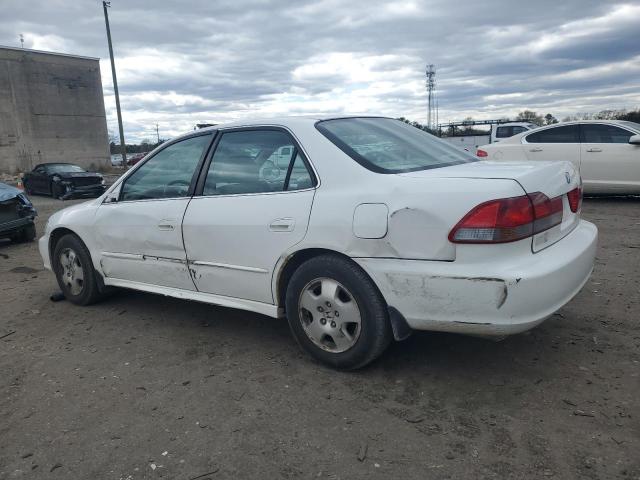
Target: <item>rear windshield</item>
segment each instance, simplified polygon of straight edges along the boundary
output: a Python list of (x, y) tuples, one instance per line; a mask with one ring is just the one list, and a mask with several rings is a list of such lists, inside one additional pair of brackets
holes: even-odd
[(334, 144), (359, 163), (370, 170), (380, 173), (399, 173), (430, 169), (477, 161), (476, 157), (447, 143), (424, 131), (398, 120), (386, 118), (345, 118), (321, 121), (316, 124), (316, 128)]

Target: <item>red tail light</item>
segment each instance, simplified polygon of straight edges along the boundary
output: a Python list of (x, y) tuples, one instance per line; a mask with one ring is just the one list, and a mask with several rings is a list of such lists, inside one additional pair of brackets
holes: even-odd
[(453, 228), (448, 237), (451, 242), (458, 243), (503, 243), (516, 241), (539, 233), (561, 223), (563, 209), (562, 196), (551, 199), (539, 191), (532, 194), (516, 197), (493, 200), (479, 205), (473, 209)]
[(581, 187), (576, 187), (576, 188), (567, 193), (570, 208), (572, 212), (576, 213), (580, 211), (583, 196)]
[(485, 151), (481, 149), (477, 149), (476, 154), (479, 157), (485, 158), (483, 157), (488, 157), (488, 153)]

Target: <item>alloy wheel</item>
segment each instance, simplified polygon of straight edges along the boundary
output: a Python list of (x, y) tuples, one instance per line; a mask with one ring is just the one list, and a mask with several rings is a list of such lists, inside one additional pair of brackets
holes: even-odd
[(347, 351), (354, 346), (360, 336), (361, 328), (361, 315), (356, 300), (346, 287), (335, 280), (328, 278), (317, 278), (308, 283), (302, 290), (299, 297), (298, 306), (299, 317), (306, 335), (315, 345), (331, 353), (339, 353)]
[(81, 294), (84, 284), (84, 270), (79, 257), (73, 249), (69, 248), (65, 248), (61, 253), (59, 258), (60, 266), (62, 267), (61, 278), (63, 284), (66, 285), (72, 295), (76, 296)]

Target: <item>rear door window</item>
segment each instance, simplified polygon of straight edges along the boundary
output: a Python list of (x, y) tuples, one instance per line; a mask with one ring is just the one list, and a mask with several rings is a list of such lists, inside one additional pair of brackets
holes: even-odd
[(207, 172), (202, 194), (206, 196), (277, 192), (314, 187), (313, 178), (302, 156), (290, 135), (280, 130), (253, 129), (222, 133)]
[(600, 124), (583, 124), (581, 127), (582, 143), (628, 143), (629, 138), (634, 134), (626, 130), (612, 125)]

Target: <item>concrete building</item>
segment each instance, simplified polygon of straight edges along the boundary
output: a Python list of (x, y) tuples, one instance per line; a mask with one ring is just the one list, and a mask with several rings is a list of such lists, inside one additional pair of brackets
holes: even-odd
[(48, 162), (71, 162), (92, 170), (110, 167), (108, 135), (99, 63), (100, 59), (0, 46), (0, 172), (9, 173), (29, 171), (36, 164)]

